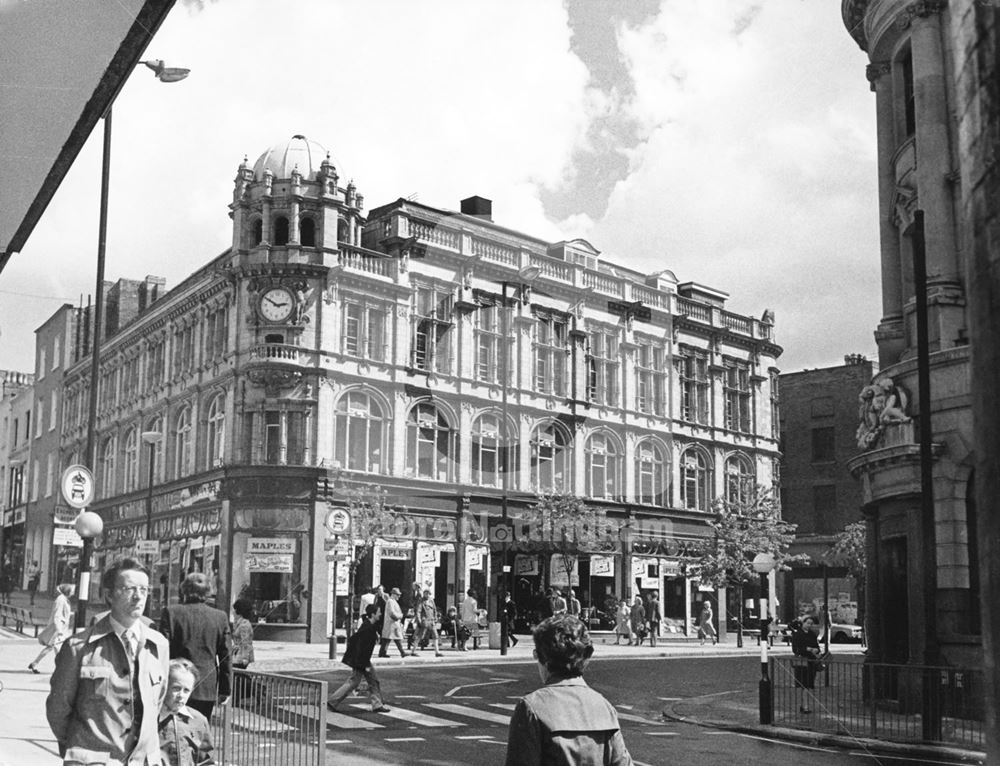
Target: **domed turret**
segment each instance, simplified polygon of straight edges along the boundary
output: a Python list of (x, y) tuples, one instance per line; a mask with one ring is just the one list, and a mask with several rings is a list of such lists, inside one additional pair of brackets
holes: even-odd
[(296, 169), (304, 181), (314, 181), (324, 160), (329, 156), (327, 150), (318, 143), (296, 133), (290, 140), (276, 144), (263, 153), (256, 161), (253, 168), (254, 180), (263, 180), (265, 171), (269, 169), (274, 179), (290, 179)]

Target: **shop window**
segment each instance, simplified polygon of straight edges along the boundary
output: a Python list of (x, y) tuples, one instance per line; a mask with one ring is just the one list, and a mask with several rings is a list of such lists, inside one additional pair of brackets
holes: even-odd
[(664, 450), (657, 444), (651, 440), (645, 440), (637, 445), (636, 452), (636, 487), (637, 503), (669, 507), (669, 497), (666, 491), (667, 484), (668, 468)]
[(289, 222), (287, 217), (279, 216), (274, 220), (273, 244), (280, 246), (287, 245), (289, 238)]
[(450, 468), (453, 462), (454, 436), (448, 421), (434, 404), (423, 402), (414, 406), (410, 412), (407, 425), (406, 475), (410, 476), (440, 480), (448, 480), (450, 476)]
[(361, 391), (352, 391), (347, 393), (338, 400), (335, 410), (334, 458), (342, 468), (371, 473), (384, 473), (386, 468), (383, 461), (384, 447), (383, 442), (386, 429), (383, 409), (369, 393)]

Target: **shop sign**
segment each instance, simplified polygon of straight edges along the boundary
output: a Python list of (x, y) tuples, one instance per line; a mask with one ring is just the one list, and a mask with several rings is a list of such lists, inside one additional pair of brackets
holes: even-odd
[(13, 521), (14, 525), (21, 524), (25, 522), (26, 514), (26, 507), (20, 507), (15, 509), (14, 510), (14, 516)]
[(13, 511), (3, 511), (3, 527), (10, 527), (13, 523)]
[(141, 556), (157, 556), (159, 553), (159, 541), (155, 540), (141, 540), (136, 541), (135, 548), (137, 554)]
[(75, 524), (78, 512), (76, 509), (70, 509), (62, 507), (56, 507), (54, 514), (54, 522), (57, 524), (71, 525)]
[(198, 550), (204, 547), (204, 537), (197, 537), (193, 538), (189, 541), (189, 550), (193, 551)]
[(578, 562), (575, 556), (566, 556), (557, 553), (552, 555), (550, 566), (550, 585), (555, 586), (579, 586)]
[(654, 577), (650, 577), (640, 577), (640, 589), (646, 589), (657, 590), (659, 587), (659, 583), (658, 578)]
[(633, 557), (632, 562), (632, 578), (646, 577), (647, 573), (647, 566), (648, 560), (644, 558)]
[(515, 556), (514, 565), (514, 571), (515, 575), (533, 576), (539, 574), (539, 565), (537, 556), (519, 554)]
[(590, 561), (590, 572), (591, 576), (614, 576), (614, 558), (610, 556), (592, 555)]
[(53, 529), (53, 545), (57, 546), (61, 546), (82, 548), (83, 544), (82, 538), (78, 535), (74, 529), (70, 528), (63, 528), (57, 527)]
[(477, 547), (468, 546), (466, 552), (466, 559), (468, 568), (473, 569), (483, 569), (483, 565), (485, 549)]
[(206, 536), (205, 539), (205, 547), (208, 548), (215, 547), (219, 547), (221, 543), (221, 536), (217, 534), (216, 535)]
[(410, 548), (398, 548), (386, 547), (382, 546), (380, 558), (382, 559), (401, 560), (405, 561), (410, 559)]
[(263, 555), (274, 554), (294, 554), (296, 549), (296, 540), (292, 538), (250, 538), (247, 547), (247, 554), (259, 554)]

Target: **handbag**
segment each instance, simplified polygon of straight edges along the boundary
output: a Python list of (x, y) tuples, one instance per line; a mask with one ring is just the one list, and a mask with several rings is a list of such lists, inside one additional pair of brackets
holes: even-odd
[(55, 623), (48, 623), (45, 627), (39, 634), (37, 637), (39, 643), (44, 646), (48, 646), (55, 643), (59, 635), (59, 631)]

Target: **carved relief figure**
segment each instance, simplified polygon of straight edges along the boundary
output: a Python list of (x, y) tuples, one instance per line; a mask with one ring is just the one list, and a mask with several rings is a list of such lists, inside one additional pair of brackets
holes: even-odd
[(909, 422), (911, 418), (905, 412), (908, 405), (908, 398), (904, 389), (895, 385), (890, 378), (884, 378), (879, 384), (883, 393), (884, 401), (879, 417), (881, 424)]
[(886, 425), (909, 422), (911, 419), (907, 414), (909, 399), (905, 389), (895, 385), (891, 378), (885, 378), (877, 383), (863, 387), (859, 395), (859, 424), (856, 434), (858, 447), (862, 449), (871, 449), (877, 445), (881, 438)]

